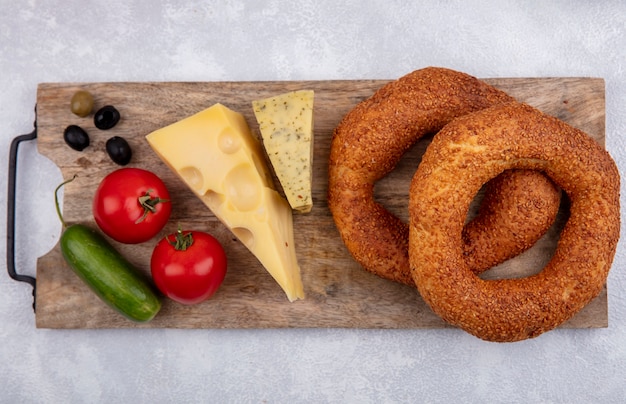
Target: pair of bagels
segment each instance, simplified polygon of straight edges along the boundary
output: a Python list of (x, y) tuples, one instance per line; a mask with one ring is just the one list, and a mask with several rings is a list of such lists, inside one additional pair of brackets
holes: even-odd
[[(471, 76), (447, 69), (428, 68), (413, 72), (383, 87), (348, 113), (334, 131), (329, 158), (329, 207), (343, 241), (354, 258), (366, 269), (384, 278), (415, 286), (429, 306), (445, 320), (482, 339), (493, 341), (514, 341), (536, 336), (565, 322), (598, 294), (605, 283), (619, 236), (619, 174), (610, 156), (586, 134), (525, 104)], [(534, 244), (552, 224), (558, 210), (561, 188), (571, 200), (571, 213), (552, 260), (539, 274), (522, 279), (482, 280), (476, 274), (520, 253)], [(373, 200), (373, 185), (392, 170), (406, 151), (421, 137), (436, 132), (411, 182), (408, 225)], [(487, 183), (485, 196), (478, 215), (472, 222), (465, 224), (469, 205), (480, 188)]]

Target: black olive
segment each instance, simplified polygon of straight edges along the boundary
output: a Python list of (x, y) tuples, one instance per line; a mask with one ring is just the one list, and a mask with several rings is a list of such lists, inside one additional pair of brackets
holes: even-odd
[(119, 122), (120, 118), (120, 113), (114, 106), (108, 105), (101, 108), (95, 113), (94, 118), (94, 123), (97, 128), (103, 130), (111, 129)]
[(106, 150), (110, 158), (116, 163), (120, 165), (125, 165), (129, 163), (131, 159), (132, 155), (132, 151), (127, 141), (121, 137), (115, 136), (107, 140), (106, 145)]
[(89, 146), (90, 140), (88, 135), (86, 131), (80, 127), (76, 125), (69, 125), (64, 131), (64, 139), (67, 144), (74, 150), (81, 151)]

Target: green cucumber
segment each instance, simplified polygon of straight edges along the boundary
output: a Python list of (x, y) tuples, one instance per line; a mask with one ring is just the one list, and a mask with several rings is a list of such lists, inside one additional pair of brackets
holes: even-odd
[(96, 230), (81, 224), (67, 226), (63, 220), (58, 203), (57, 193), (59, 188), (71, 180), (61, 183), (55, 192), (55, 198), (58, 215), (65, 228), (61, 236), (60, 243), (62, 254), (71, 268), (90, 288), (98, 296), (108, 305), (132, 321), (145, 322), (152, 320), (161, 309), (161, 302), (148, 282), (144, 280), (135, 267), (126, 259)]

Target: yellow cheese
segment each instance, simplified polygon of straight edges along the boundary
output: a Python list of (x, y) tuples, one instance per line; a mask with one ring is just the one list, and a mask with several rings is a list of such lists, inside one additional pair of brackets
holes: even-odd
[(243, 116), (218, 103), (211, 107), (185, 119), (151, 133), (145, 137), (153, 150), (186, 184), (257, 258), (282, 288), (290, 301), (305, 297), (295, 250), (291, 207), (275, 190), (258, 141), (253, 137)]
[(309, 212), (312, 208), (312, 197), (311, 193), (313, 152), (313, 112), (314, 90), (302, 90), (279, 95), (261, 100), (253, 101), (253, 108), (268, 156), (285, 194), (292, 208), (300, 212)]

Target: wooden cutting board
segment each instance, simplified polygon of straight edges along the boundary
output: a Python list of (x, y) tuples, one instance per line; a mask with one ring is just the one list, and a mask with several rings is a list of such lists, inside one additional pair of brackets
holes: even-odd
[[(116, 168), (106, 154), (104, 145), (109, 136), (125, 136), (134, 151), (131, 165), (152, 170), (164, 180), (172, 195), (173, 216), (161, 236), (175, 231), (178, 225), (212, 233), (222, 242), (228, 254), (229, 266), (225, 281), (215, 297), (197, 306), (183, 306), (165, 298), (162, 310), (152, 322), (143, 325), (130, 322), (101, 302), (78, 278), (64, 262), (58, 245), (37, 261), (36, 326), (42, 328), (119, 328), (123, 327), (228, 328), (334, 327), (339, 328), (430, 328), (447, 326), (424, 303), (415, 289), (383, 280), (362, 270), (351, 258), (340, 239), (326, 204), (327, 180), (327, 161), (332, 130), (353, 106), (373, 93), (385, 80), (348, 81), (244, 82), (43, 83), (38, 86), (37, 103), (38, 149), (59, 167), (65, 179), (77, 174), (77, 179), (64, 188), (63, 213), (68, 223), (82, 222), (95, 226), (91, 213), (92, 196), (101, 179)], [(243, 114), (255, 135), (259, 134), (250, 101), (297, 89), (315, 89), (314, 209), (308, 214), (294, 216), (295, 240), (307, 298), (290, 304), (283, 292), (258, 262), (156, 156), (143, 138), (150, 132), (219, 102)], [(605, 134), (604, 80), (595, 78), (503, 78), (485, 80), (514, 96), (585, 131), (603, 145)], [(424, 139), (403, 158), (395, 171), (376, 185), (376, 197), (394, 213), (407, 220), (408, 185), (428, 141)], [(542, 268), (549, 258), (557, 240), (560, 222), (529, 251), (490, 271), (489, 277), (530, 274)], [(110, 104), (116, 106), (122, 115), (120, 123), (108, 132), (94, 129), (92, 117), (80, 118), (70, 113), (69, 100), (77, 89), (88, 89), (95, 97), (95, 108)], [(562, 327), (572, 328), (608, 327), (606, 286), (601, 295)], [(140, 245), (113, 244), (142, 271), (149, 273), (149, 258), (157, 238)], [(82, 152), (73, 151), (63, 141), (63, 129), (70, 124), (80, 125), (90, 133), (91, 145)]]

